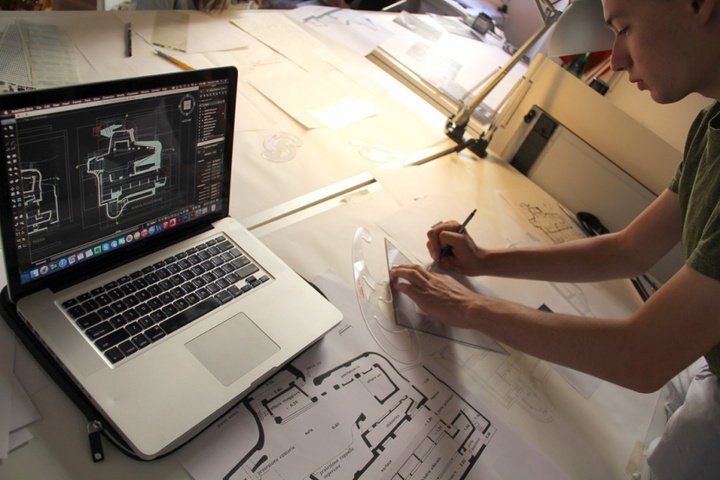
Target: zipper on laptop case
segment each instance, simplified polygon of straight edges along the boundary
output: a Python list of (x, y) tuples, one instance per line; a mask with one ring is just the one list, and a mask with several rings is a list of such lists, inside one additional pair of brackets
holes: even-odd
[(92, 460), (95, 464), (104, 460), (104, 451), (102, 443), (101, 433), (103, 429), (102, 423), (98, 420), (94, 420), (89, 423), (87, 427)]

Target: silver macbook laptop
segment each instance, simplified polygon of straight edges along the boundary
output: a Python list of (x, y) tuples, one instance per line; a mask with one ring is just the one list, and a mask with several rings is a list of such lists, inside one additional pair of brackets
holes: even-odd
[[(343, 315), (228, 214), (237, 71), (229, 67), (18, 93), (0, 97), (0, 119), (2, 156), (0, 219), (9, 295), (19, 314), (139, 457), (149, 460), (172, 450), (202, 430), (250, 390), (337, 324)], [(234, 192), (233, 201), (243, 201), (242, 192)]]

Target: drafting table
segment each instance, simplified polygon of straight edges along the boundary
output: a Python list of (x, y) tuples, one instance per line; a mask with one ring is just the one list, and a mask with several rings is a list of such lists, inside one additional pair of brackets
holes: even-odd
[[(372, 232), (375, 241), (367, 256), (374, 272), (384, 273), (384, 251), (376, 249), (386, 233), (377, 225), (391, 214), (413, 210), (415, 200), (451, 194), (462, 208), (455, 217), (466, 216), (465, 205), (476, 205), (485, 224), (500, 230), (509, 225), (518, 226), (499, 206), (507, 204), (513, 192), (535, 193), (539, 188), (495, 156), (482, 161), (467, 153), (453, 155), (418, 166), (407, 166), (452, 145), (442, 134), (446, 116), (360, 55), (334, 49), (322, 59), (334, 61), (334, 77), (346, 81), (340, 72), (357, 72), (357, 95), (375, 105), (380, 113), (338, 129), (305, 127), (270, 101), (252, 85), (267, 77), (252, 78), (266, 64), (288, 72), (295, 67), (282, 61), (277, 53), (251, 36), (240, 32), (244, 48), (177, 56), (185, 62), (199, 67), (231, 62), (239, 66), (243, 82), (239, 93), (246, 98), (245, 107), (257, 109), (257, 123), (236, 131), (234, 201), (231, 211), (303, 276), (310, 279), (331, 269), (352, 286), (351, 251), (353, 234), (361, 226)], [(497, 360), (508, 375), (517, 375), (506, 396), (487, 388), (487, 381), (474, 381), (477, 371), (457, 369), (464, 386), (492, 407), (530, 443), (573, 478), (627, 478), (642, 471), (642, 446), (660, 395), (640, 395), (603, 382), (586, 399), (549, 365), (512, 353), (512, 363)], [(95, 478), (114, 479), (189, 479), (176, 454), (146, 464), (130, 460), (105, 441), (106, 460), (98, 465), (90, 463), (84, 417), (54, 384), (50, 383), (31, 397), (44, 418), (30, 427), (34, 438), (0, 463), (0, 479), (44, 478), (63, 479)], [(137, 36), (133, 44), (133, 57), (122, 56), (124, 23), (110, 12), (28, 13), (3, 12), (3, 22), (17, 18), (55, 24), (68, 31), (82, 52), (77, 66), (84, 81), (177, 70), (176, 66), (153, 54), (154, 47)], [(272, 162), (262, 156), (264, 141), (278, 132), (303, 143), (292, 159)], [(227, 12), (221, 16), (193, 15), (191, 21), (208, 26), (227, 27), (228, 21), (245, 16), (256, 21), (279, 12)], [(611, 287), (621, 308), (634, 308), (639, 303), (628, 284)], [(476, 353), (450, 343), (441, 346), (455, 358), (475, 359)], [(126, 13), (136, 32), (147, 20), (136, 12)], [(400, 151), (401, 157), (373, 160), (370, 154), (382, 151)], [(429, 342), (440, 352), (441, 348), (432, 338)]]

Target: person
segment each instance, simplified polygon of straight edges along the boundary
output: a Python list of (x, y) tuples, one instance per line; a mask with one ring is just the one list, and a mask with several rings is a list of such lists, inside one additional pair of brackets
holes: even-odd
[(465, 275), (489, 275), (561, 282), (590, 282), (639, 276), (680, 241), (685, 264), (630, 317), (622, 319), (590, 318), (550, 313), (471, 292), (449, 276), (414, 265), (399, 265), (389, 273), (399, 292), (409, 296), (421, 310), (451, 326), (478, 329), (509, 346), (545, 360), (570, 367), (639, 392), (654, 392), (669, 382), (668, 420), (662, 435), (648, 447), (648, 463), (656, 480), (720, 479), (720, 0), (602, 0), (606, 22), (615, 35), (610, 66), (615, 70), (627, 72), (629, 80), (660, 104), (676, 102), (694, 91), (709, 99), (709, 105), (701, 111), (690, 128), (682, 161), (665, 191), (622, 231), (553, 246), (492, 250), (480, 247), (466, 234), (457, 234), (458, 222), (448, 221), (428, 231), (428, 249), (433, 259), (438, 259), (442, 248), (450, 246), (452, 253), (439, 260), (440, 268)]

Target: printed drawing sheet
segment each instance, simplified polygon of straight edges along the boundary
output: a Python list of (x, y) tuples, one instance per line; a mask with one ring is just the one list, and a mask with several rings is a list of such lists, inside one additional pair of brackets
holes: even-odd
[(197, 480), (216, 479), (240, 480), (245, 479), (281, 480), (302, 479), (441, 479), (478, 478), (492, 480), (526, 478), (554, 480), (568, 478), (484, 405), (438, 373), (445, 371), (430, 360), (409, 364), (396, 359), (409, 358), (402, 350), (420, 347), (412, 335), (398, 337), (394, 347), (380, 348), (366, 327), (354, 290), (333, 274), (325, 274), (314, 282), (345, 315), (341, 324), (249, 395), (236, 407), (178, 453), (178, 457), (186, 470)]

